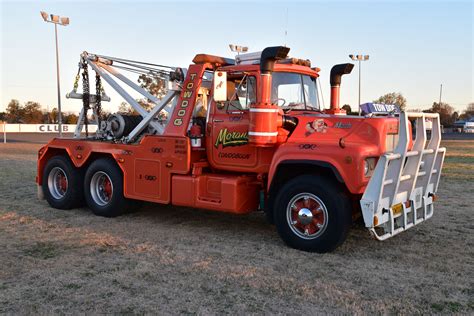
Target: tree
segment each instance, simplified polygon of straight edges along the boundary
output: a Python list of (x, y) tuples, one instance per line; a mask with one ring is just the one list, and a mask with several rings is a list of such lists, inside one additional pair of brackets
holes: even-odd
[(452, 118), (453, 122), (457, 121), (459, 118), (459, 113), (455, 111), (454, 113), (453, 111)]
[(466, 114), (466, 117), (470, 118), (470, 117), (474, 116), (474, 102), (470, 102), (464, 111), (465, 116)]
[(123, 114), (134, 115), (138, 115), (138, 113), (126, 102), (121, 102), (121, 103), (118, 108), (118, 112)]
[(69, 114), (64, 115), (63, 119), (63, 123), (66, 124), (77, 124), (78, 118), (78, 116), (77, 115), (73, 113), (69, 113)]
[(346, 114), (351, 114), (352, 111), (350, 105), (348, 104), (346, 104), (342, 106), (342, 109), (346, 111)]
[(42, 121), (43, 115), (41, 110), (41, 106), (38, 102), (28, 101), (23, 107), (23, 119), (24, 123), (31, 124), (35, 124), (42, 123)]
[(50, 123), (52, 124), (56, 124), (58, 123), (59, 113), (57, 108), (53, 108), (50, 113), (49, 115), (50, 117)]
[(380, 97), (376, 100), (372, 101), (375, 103), (390, 104), (399, 106), (401, 111), (402, 111), (406, 108), (407, 102), (406, 98), (400, 93), (392, 92), (393, 93), (388, 93)]
[(24, 111), (20, 104), (18, 100), (12, 99), (9, 103), (6, 109), (6, 119), (8, 123), (21, 123), (24, 112)]
[(440, 116), (440, 124), (444, 126), (444, 127), (448, 127), (452, 126), (454, 122), (453, 118), (453, 114), (454, 110), (449, 104), (441, 102), (442, 103), (434, 102), (433, 103), (432, 108), (428, 110), (423, 111), (423, 112), (428, 113), (438, 113)]
[(145, 89), (153, 95), (160, 99), (167, 93), (167, 80), (164, 79), (156, 76), (153, 77), (146, 75), (143, 74), (139, 76), (138, 81), (141, 87)]
[(7, 116), (6, 112), (0, 112), (0, 121), (6, 121), (6, 116)]

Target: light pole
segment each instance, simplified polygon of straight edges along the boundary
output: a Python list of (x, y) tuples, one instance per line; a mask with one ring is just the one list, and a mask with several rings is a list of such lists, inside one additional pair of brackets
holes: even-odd
[(358, 102), (359, 114), (360, 114), (361, 96), (361, 62), (364, 61), (369, 60), (369, 55), (352, 55), (352, 54), (348, 56), (354, 61), (358, 61), (359, 65), (359, 95)]
[(60, 88), (59, 61), (58, 38), (57, 31), (57, 24), (64, 26), (69, 25), (69, 17), (61, 17), (57, 15), (49, 14), (41, 10), (41, 15), (44, 21), (49, 23), (53, 23), (55, 28), (55, 33), (56, 53), (56, 57), (57, 79), (58, 101), (58, 119), (59, 137), (62, 137), (62, 121), (61, 100)]

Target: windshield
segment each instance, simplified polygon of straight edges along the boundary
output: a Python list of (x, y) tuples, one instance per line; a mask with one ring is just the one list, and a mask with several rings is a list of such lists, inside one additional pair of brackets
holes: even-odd
[(272, 92), (271, 99), (272, 103), (276, 104), (285, 109), (317, 110), (319, 110), (319, 107), (317, 93), (316, 79), (309, 76), (295, 73), (278, 72), (274, 72), (272, 76)]

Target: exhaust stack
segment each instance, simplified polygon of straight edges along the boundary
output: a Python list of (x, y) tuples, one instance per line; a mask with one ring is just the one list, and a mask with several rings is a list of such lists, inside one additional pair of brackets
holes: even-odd
[(266, 147), (273, 146), (278, 140), (278, 127), (281, 127), (283, 123), (282, 118), (282, 111), (276, 104), (272, 104), (271, 95), (271, 77), (274, 67), (276, 61), (286, 58), (290, 49), (288, 47), (279, 46), (275, 47), (266, 47), (261, 54), (260, 67), (261, 77), (260, 98), (259, 102), (250, 105), (249, 112), (249, 126), (248, 139), (250, 144), (259, 147)]
[(340, 91), (341, 77), (346, 74), (350, 74), (355, 64), (347, 63), (345, 64), (340, 64), (333, 66), (330, 73), (331, 95), (330, 109), (326, 111), (326, 113), (340, 115), (345, 115), (345, 110), (340, 109)]

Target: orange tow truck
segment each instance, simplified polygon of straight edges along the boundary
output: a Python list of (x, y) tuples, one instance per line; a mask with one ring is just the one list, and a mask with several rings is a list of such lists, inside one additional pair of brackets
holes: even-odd
[[(342, 76), (351, 72), (353, 64), (335, 65), (331, 71), (331, 106), (325, 110), (320, 102), (317, 81), (320, 69), (311, 67), (309, 60), (288, 57), (289, 47), (266, 47), (262, 52), (240, 54), (233, 59), (199, 53), (188, 68), (170, 67), (87, 53), (82, 53), (78, 75), (82, 72), (83, 92), (78, 94), (78, 82), (68, 97), (82, 99), (83, 106), (74, 138), (55, 138), (38, 151), (37, 173), (38, 195), (55, 208), (70, 209), (85, 204), (98, 216), (115, 217), (134, 207), (136, 200), (241, 214), (262, 210), (286, 244), (297, 249), (320, 252), (332, 251), (345, 240), (353, 220), (361, 216), (372, 235), (381, 240), (391, 237), (431, 217), (445, 152), (440, 146), (439, 118), (436, 114), (414, 113), (387, 113), (380, 115), (349, 116), (339, 106), (339, 92)], [(105, 81), (135, 109), (136, 114), (115, 113), (105, 117), (101, 113), (102, 103), (110, 99), (105, 94), (101, 79)], [(118, 71), (131, 69), (165, 83), (165, 93), (158, 98)], [(154, 107), (148, 111), (123, 88), (124, 84), (143, 95)], [(96, 94), (90, 93), (89, 72), (95, 71)], [(98, 126), (96, 132), (84, 134), (92, 122)]]

